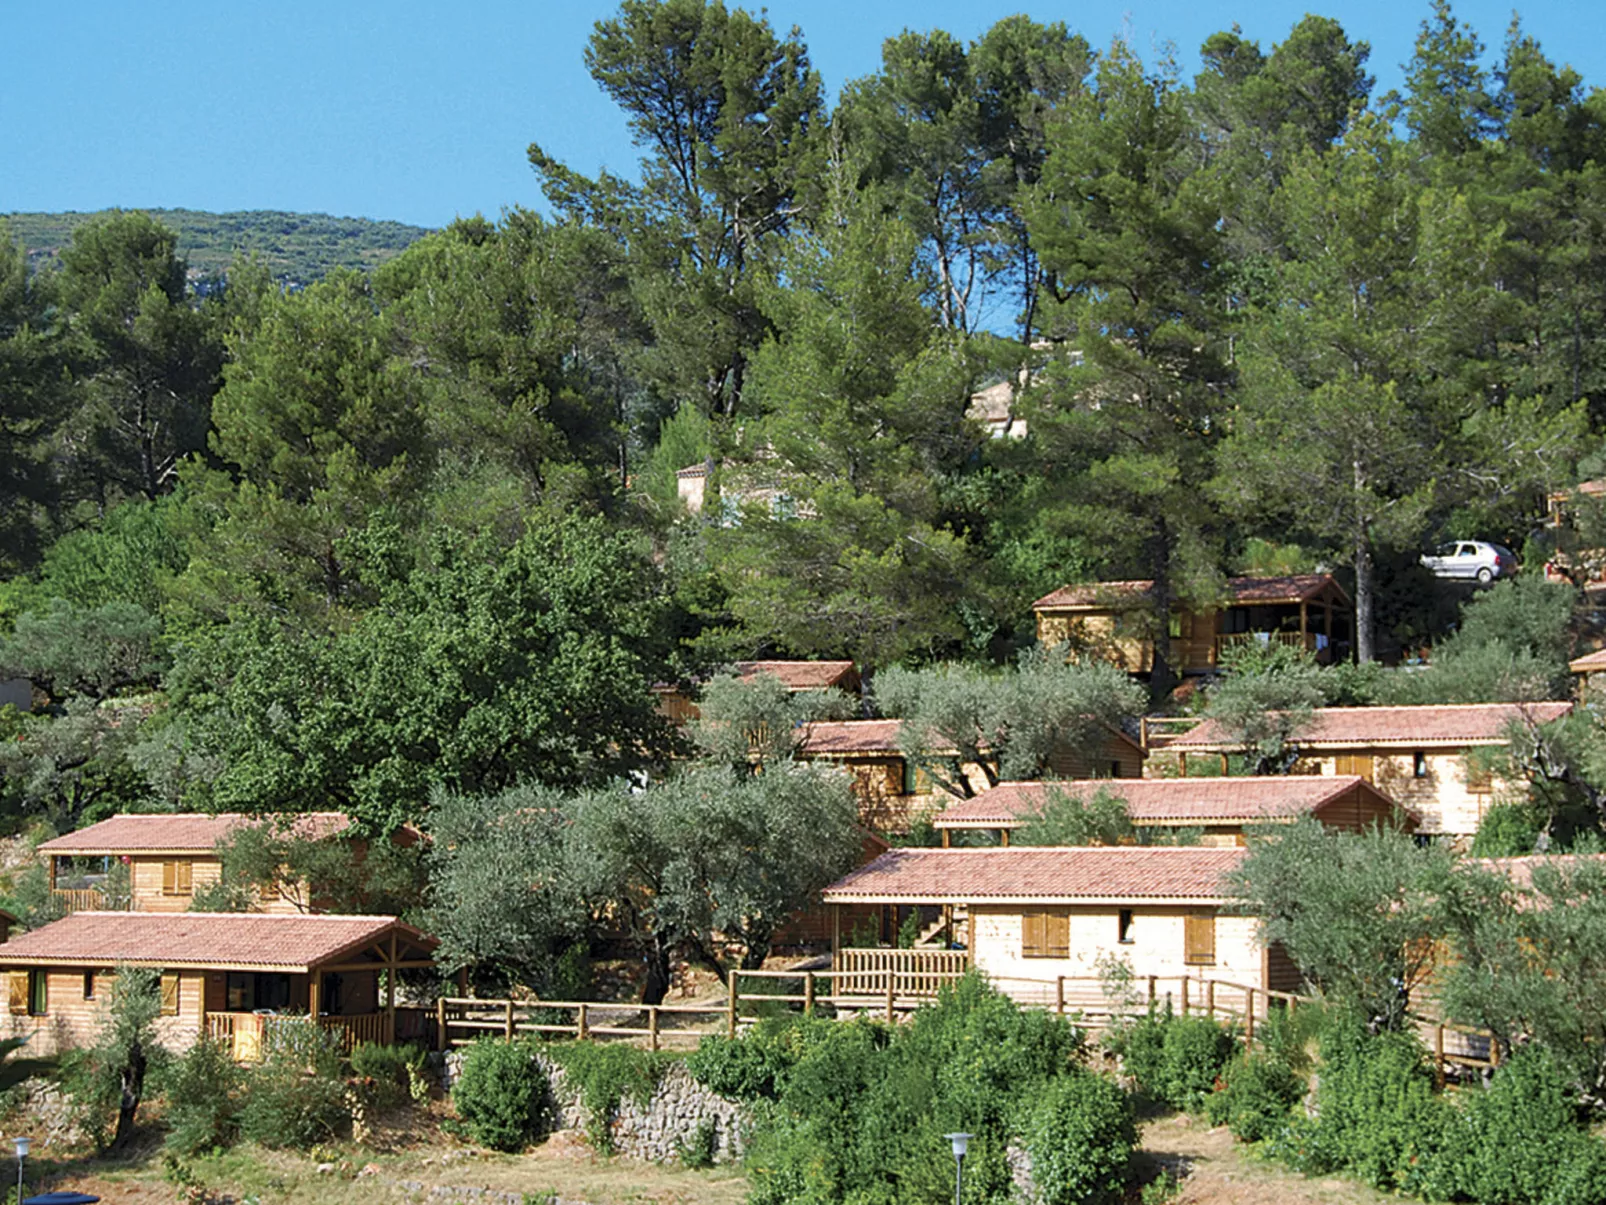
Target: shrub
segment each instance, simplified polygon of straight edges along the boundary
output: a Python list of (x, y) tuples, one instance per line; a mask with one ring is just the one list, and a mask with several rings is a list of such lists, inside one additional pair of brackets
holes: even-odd
[(245, 1072), (233, 1060), (228, 1043), (203, 1036), (185, 1055), (171, 1062), (164, 1079), (168, 1133), (165, 1143), (166, 1151), (178, 1155), (194, 1155), (230, 1145), (237, 1136)]
[(1313, 1153), (1315, 1164), (1348, 1169), (1376, 1187), (1415, 1190), (1437, 1175), (1436, 1161), (1444, 1147), (1452, 1117), (1449, 1106), (1436, 1094), (1420, 1043), (1411, 1035), (1389, 1032), (1371, 1034), (1353, 1018), (1340, 1018), (1325, 1031), (1321, 1046), (1323, 1063), (1318, 1096), (1320, 1110)]
[(501, 1151), (519, 1151), (539, 1134), (549, 1087), (546, 1075), (534, 1059), (535, 1049), (526, 1041), (507, 1042), (485, 1038), (467, 1048), (460, 1074), (452, 1090), (453, 1105), (470, 1138), (482, 1145)]
[(706, 1118), (698, 1123), (693, 1132), (685, 1141), (676, 1144), (677, 1159), (684, 1166), (695, 1169), (705, 1169), (714, 1166), (718, 1137), (717, 1125), (713, 1120)]
[(373, 1102), (382, 1106), (391, 1106), (409, 1098), (413, 1084), (420, 1079), (425, 1062), (425, 1052), (420, 1046), (412, 1043), (396, 1046), (365, 1042), (355, 1046), (349, 1056), (353, 1075), (372, 1082)]
[(1553, 1182), (1548, 1193), (1543, 1199), (1544, 1205), (1595, 1205), (1606, 1200), (1606, 1144), (1597, 1138), (1585, 1136), (1572, 1145), (1569, 1162), (1555, 1169)]
[(1228, 1064), (1223, 1076), (1224, 1088), (1210, 1099), (1208, 1113), (1213, 1124), (1227, 1124), (1238, 1139), (1245, 1142), (1260, 1142), (1281, 1132), (1288, 1122), (1290, 1111), (1304, 1093), (1305, 1083), (1282, 1059), (1264, 1054), (1251, 1054)]
[(1122, 1058), (1124, 1067), (1145, 1094), (1175, 1108), (1197, 1113), (1202, 1109), (1236, 1048), (1232, 1034), (1207, 1018), (1174, 1016), (1167, 1010), (1142, 1017), (1117, 1038), (1113, 1047)]
[(1113, 1205), (1122, 1200), (1136, 1138), (1131, 1103), (1115, 1084), (1081, 1068), (1054, 1081), (1033, 1110), (1027, 1130), (1027, 1146), (1032, 1158), (1033, 1178), (1041, 1205)]
[(348, 1119), (342, 1061), (335, 1035), (308, 1019), (281, 1018), (270, 1028), (263, 1062), (247, 1076), (240, 1114), (241, 1135), (269, 1148), (305, 1149), (318, 1142), (335, 1137)]
[(1487, 1089), (1467, 1094), (1445, 1162), (1459, 1192), (1485, 1205), (1541, 1205), (1556, 1178), (1557, 1169), (1573, 1164), (1586, 1140), (1581, 1128), (1575, 1092), (1549, 1056), (1541, 1050), (1525, 1050), (1498, 1070)]
[(834, 1021), (804, 1019), (795, 1015), (762, 1020), (740, 1039), (730, 1039), (717, 1035), (708, 1035), (686, 1058), (687, 1069), (697, 1081), (720, 1095), (739, 1100), (777, 1099), (785, 1076), (796, 1063), (808, 1040), (808, 1032), (812, 1027), (836, 1025)]
[(619, 1104), (627, 1095), (639, 1103), (644, 1103), (651, 1095), (673, 1055), (650, 1053), (622, 1043), (577, 1042), (547, 1047), (547, 1054), (562, 1066), (568, 1080), (575, 1088), (589, 1114), (588, 1136), (594, 1148), (603, 1152), (612, 1152), (612, 1123)]

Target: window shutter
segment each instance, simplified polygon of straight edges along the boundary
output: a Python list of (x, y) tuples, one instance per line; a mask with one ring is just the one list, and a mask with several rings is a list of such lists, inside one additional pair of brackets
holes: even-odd
[(1211, 912), (1189, 914), (1185, 919), (1185, 962), (1189, 965), (1215, 965), (1215, 914)]
[(1046, 944), (1046, 915), (1040, 912), (1022, 914), (1022, 957), (1043, 957)]
[(19, 971), (14, 970), (9, 973), (9, 1012), (13, 1015), (27, 1015), (29, 1011), (29, 991), (30, 979), (29, 972), (25, 970)]
[(1070, 917), (1068, 913), (1050, 913), (1045, 917), (1046, 943), (1046, 952), (1049, 957), (1058, 958), (1068, 958), (1070, 953)]
[(178, 1015), (180, 998), (180, 977), (178, 973), (164, 972), (161, 976), (160, 986), (161, 1000), (161, 1015), (168, 1016)]
[(171, 861), (163, 861), (162, 866), (162, 894), (167, 895), (173, 895), (177, 893), (176, 882), (176, 863)]
[(193, 870), (193, 862), (189, 860), (183, 860), (175, 864), (175, 880), (177, 893), (183, 895), (192, 894), (193, 886), (192, 874)]

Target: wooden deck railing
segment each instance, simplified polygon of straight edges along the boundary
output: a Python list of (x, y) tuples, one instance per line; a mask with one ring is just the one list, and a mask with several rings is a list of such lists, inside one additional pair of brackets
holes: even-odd
[(115, 899), (94, 888), (73, 889), (57, 888), (52, 890), (52, 898), (58, 902), (66, 914), (70, 914), (81, 911), (129, 911), (129, 902), (126, 897), (122, 899)]
[[(320, 1027), (335, 1034), (340, 1052), (348, 1055), (358, 1043), (391, 1044), (396, 1041), (415, 1040), (434, 1046), (437, 1039), (434, 1029), (434, 1010), (397, 1007), (394, 1033), (385, 1011), (349, 1016), (323, 1016), (317, 1019)], [(206, 1036), (230, 1044), (237, 1061), (257, 1061), (272, 1044), (275, 1026), (306, 1019), (292, 1014), (280, 1016), (241, 1012), (209, 1012), (205, 1019)]]
[(916, 994), (935, 995), (943, 985), (964, 974), (970, 963), (968, 951), (958, 950), (853, 948), (838, 949), (833, 960), (836, 993), (843, 995), (882, 995), (891, 983), (899, 995)]
[(1215, 637), (1215, 645), (1218, 658), (1230, 649), (1254, 644), (1282, 646), (1314, 651), (1317, 643), (1315, 633), (1282, 632), (1250, 632), (1219, 634)]

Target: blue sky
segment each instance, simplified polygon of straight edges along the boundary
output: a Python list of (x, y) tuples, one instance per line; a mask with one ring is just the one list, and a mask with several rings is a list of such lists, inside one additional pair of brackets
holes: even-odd
[[(0, 212), (139, 206), (314, 211), (441, 225), (458, 216), (541, 202), (524, 150), (534, 140), (578, 169), (628, 171), (636, 160), (623, 119), (587, 76), (580, 57), (593, 22), (616, 11), (616, 3), (487, 0), (449, 5), (400, 0), (281, 0), (257, 5), (215, 0), (5, 1), (7, 63), (0, 80)], [(882, 39), (904, 28), (943, 28), (973, 38), (999, 17), (1023, 10), (1039, 20), (1063, 20), (1101, 48), (1122, 34), (1146, 57), (1166, 40), (1175, 44), (1186, 74), (1192, 75), (1203, 38), (1236, 22), (1269, 49), (1311, 5), (1301, 3), (1150, 0), (1125, 6), (890, 0), (773, 0), (768, 15), (778, 28), (800, 25), (832, 97), (844, 81), (876, 69)], [(1606, 85), (1606, 2), (1545, 0), (1522, 9), (1524, 23), (1554, 59), (1573, 64), (1591, 85)], [(1351, 36), (1371, 41), (1379, 92), (1395, 85), (1428, 4), (1354, 0), (1314, 10), (1341, 19)], [(1462, 0), (1455, 12), (1497, 50), (1511, 15), (1509, 3)]]

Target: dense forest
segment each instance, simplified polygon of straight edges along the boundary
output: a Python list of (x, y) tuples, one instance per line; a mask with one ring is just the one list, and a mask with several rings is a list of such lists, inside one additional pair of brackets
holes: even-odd
[[(310, 285), (338, 267), (367, 271), (393, 258), (430, 230), (393, 221), (269, 211), (215, 213), (184, 209), (153, 209), (144, 211), (178, 235), (178, 250), (192, 278), (202, 282), (225, 275), (236, 254), (256, 255), (280, 283), (298, 286)], [(80, 227), (111, 216), (103, 213), (14, 213), (3, 216), (14, 239), (22, 244), (34, 268), (59, 268), (59, 254)]]
[[(947, 662), (1009, 664), (1031, 640), (1030, 600), (1066, 582), (1152, 577), (1156, 608), (1219, 597), (1229, 573), (1335, 569), (1356, 597), (1361, 663), (1441, 637), (1446, 617), (1417, 555), (1440, 538), (1477, 537), (1529, 548), (1550, 494), (1597, 470), (1606, 405), (1606, 95), (1551, 59), (1515, 22), (1492, 52), (1441, 3), (1425, 19), (1401, 92), (1376, 95), (1364, 43), (1332, 19), (1307, 16), (1271, 47), (1226, 30), (1207, 40), (1196, 77), (1021, 15), (966, 43), (936, 29), (888, 39), (881, 69), (827, 98), (800, 32), (703, 0), (627, 0), (584, 51), (590, 74), (627, 115), (642, 155), (637, 177), (588, 176), (529, 146), (551, 210), (460, 221), (377, 266), (288, 291), (271, 261), (243, 256), (204, 297), (189, 286), (180, 236), (160, 215), (118, 211), (75, 226), (56, 260), (33, 272), (15, 232), (0, 242), (0, 659), (46, 703), (31, 714), (0, 711), (7, 813), (66, 827), (113, 808), (344, 809), (381, 828), (425, 812), (432, 794), (588, 788), (658, 764), (675, 739), (654, 711), (650, 687), (744, 655), (853, 657), (866, 672)], [(1025, 438), (990, 439), (970, 397), (1010, 382)], [(710, 502), (689, 514), (677, 494), (677, 470), (704, 466)]]

